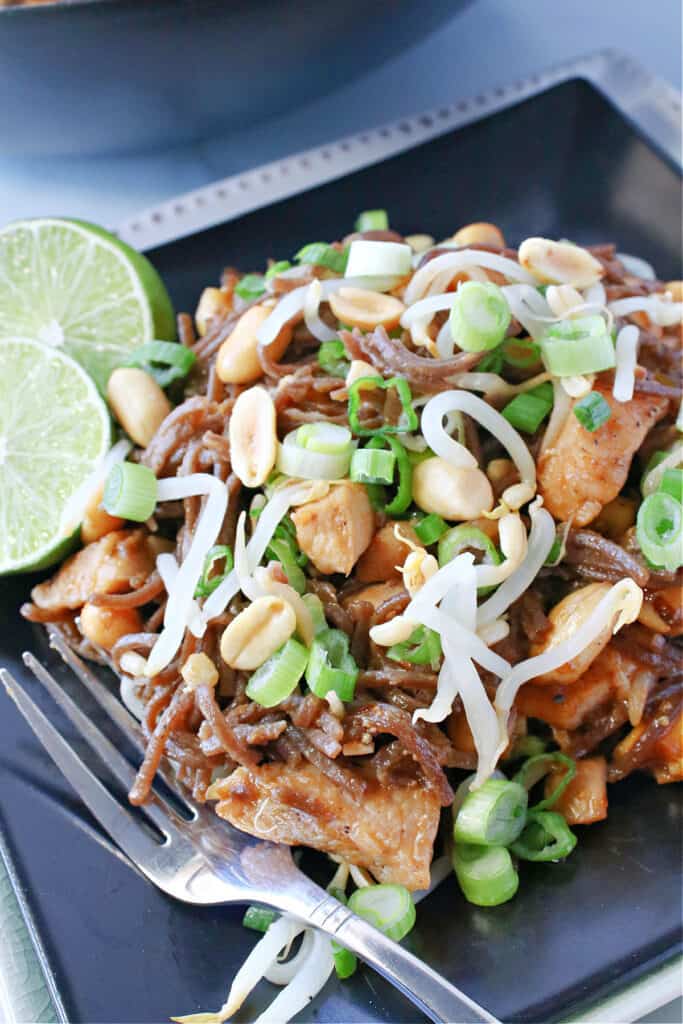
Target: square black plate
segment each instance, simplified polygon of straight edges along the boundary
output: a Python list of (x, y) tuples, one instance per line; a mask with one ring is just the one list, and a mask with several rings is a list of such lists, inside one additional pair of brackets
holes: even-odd
[[(359, 209), (383, 206), (390, 211), (391, 223), (402, 232), (427, 231), (440, 236), (471, 220), (494, 220), (514, 243), (529, 234), (569, 237), (583, 243), (616, 240), (620, 249), (650, 259), (664, 278), (680, 278), (680, 176), (594, 88), (575, 79), (541, 93), (524, 102), (366, 169), (214, 228), (158, 248), (150, 254), (169, 285), (178, 308), (193, 309), (202, 286), (215, 281), (224, 263), (259, 268), (267, 255), (286, 257), (311, 238), (336, 238), (348, 231)], [(465, 903), (451, 879), (421, 906), (411, 944), (417, 953), (504, 1021), (558, 1021), (670, 957), (679, 949), (681, 910), (679, 871), (681, 860), (680, 789), (637, 777), (611, 789), (609, 821), (581, 832), (578, 850), (565, 865), (523, 865), (520, 892), (510, 905), (482, 911)], [(255, 937), (241, 928), (240, 908), (197, 909), (177, 904), (157, 892), (108, 849), (106, 842), (8, 701), (0, 714), (0, 813), (71, 1020), (93, 1022), (156, 1022), (175, 1014), (216, 1007)], [(336, 1021), (415, 1021), (414, 1010), (374, 973), (362, 969), (351, 982), (331, 982), (300, 1020)], [(20, 620), (16, 610), (32, 583), (30, 578), (4, 579), (0, 600), (2, 631), (0, 661), (25, 678), (19, 659), (21, 650), (45, 651), (44, 634)], [(263, 992), (247, 1003), (243, 1019), (251, 1019), (264, 1003)]]

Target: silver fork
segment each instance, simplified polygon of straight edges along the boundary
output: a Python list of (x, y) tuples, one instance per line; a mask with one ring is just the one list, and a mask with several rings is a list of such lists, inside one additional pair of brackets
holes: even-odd
[[(124, 808), (93, 773), (8, 671), (0, 668), (0, 679), (28, 724), (87, 807), (119, 847), (151, 882), (174, 899), (193, 904), (261, 903), (291, 915), (331, 936), (362, 958), (404, 994), (433, 1021), (451, 1024), (498, 1023), (495, 1017), (398, 944), (394, 942), (320, 888), (295, 866), (289, 847), (256, 839), (217, 819), (214, 813), (181, 792), (168, 766), (160, 772), (167, 786), (186, 808), (189, 821), (155, 791), (140, 809), (160, 834), (144, 826), (139, 815)], [(26, 665), (117, 780), (128, 790), (136, 774), (131, 764), (69, 696), (49, 671), (28, 651), (23, 656)], [(51, 634), (50, 643), (127, 738), (143, 753), (145, 743), (137, 721), (56, 632)]]

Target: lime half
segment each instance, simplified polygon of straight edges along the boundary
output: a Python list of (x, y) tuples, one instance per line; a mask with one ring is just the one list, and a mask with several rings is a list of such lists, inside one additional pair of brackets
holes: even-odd
[(74, 522), (66, 514), (68, 501), (94, 472), (110, 445), (111, 429), (108, 411), (92, 380), (74, 360), (63, 352), (31, 339), (9, 338), (0, 341), (0, 574), (42, 568), (60, 559), (73, 541)]
[(169, 297), (159, 276), (146, 258), (102, 229), (83, 222), (49, 218), (14, 222), (0, 232), (0, 339), (13, 337), (32, 338), (65, 351), (76, 359), (91, 375), (102, 392), (114, 367), (124, 361), (132, 349), (155, 338), (171, 340), (175, 337), (173, 312)]

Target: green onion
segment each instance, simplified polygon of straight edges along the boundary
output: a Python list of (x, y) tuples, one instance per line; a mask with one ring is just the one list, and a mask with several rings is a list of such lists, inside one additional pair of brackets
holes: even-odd
[(376, 230), (387, 230), (389, 226), (388, 216), (386, 210), (382, 209), (362, 211), (355, 222), (355, 231), (362, 232)]
[(157, 479), (152, 470), (142, 464), (126, 462), (120, 462), (112, 467), (105, 484), (102, 503), (103, 507), (110, 515), (138, 522), (144, 522), (152, 516), (157, 502)]
[(293, 639), (289, 639), (285, 644), (262, 665), (255, 672), (251, 677), (246, 688), (246, 695), (255, 702), (265, 707), (272, 707), (284, 700), (293, 692), (304, 673), (308, 661), (309, 651), (304, 645)]
[(325, 454), (342, 455), (348, 454), (351, 443), (351, 434), (348, 428), (327, 422), (305, 423), (297, 429), (296, 442), (299, 446), (308, 450)]
[(504, 847), (486, 847), (455, 843), (452, 856), (455, 873), (462, 891), (468, 901), (478, 906), (497, 906), (510, 900), (517, 892), (519, 879), (508, 850)]
[(324, 242), (314, 242), (306, 245), (297, 252), (294, 258), (300, 262), (324, 267), (340, 275), (344, 275), (348, 258), (348, 246), (341, 251)]
[(549, 398), (544, 384), (538, 387), (517, 395), (502, 409), (502, 415), (514, 428), (520, 431), (531, 434), (536, 432), (553, 407), (552, 386), (550, 384), (550, 394)]
[(683, 506), (672, 495), (660, 490), (645, 498), (638, 511), (636, 525), (636, 535), (641, 551), (653, 566), (671, 571), (678, 569), (683, 563)]
[(452, 336), (456, 344), (462, 349), (469, 352), (479, 352), (493, 349), (503, 341), (511, 319), (510, 311), (506, 300), (500, 288), (491, 282), (487, 283), (468, 281), (459, 286), (450, 315), (450, 327)]
[(306, 680), (312, 692), (323, 699), (330, 691), (334, 691), (341, 700), (347, 702), (353, 699), (358, 670), (354, 657), (350, 654), (348, 637), (343, 631), (335, 629), (326, 629), (318, 632), (312, 644), (306, 670)]
[(349, 978), (355, 973), (358, 964), (357, 957), (349, 950), (338, 944), (335, 940), (331, 940), (332, 951), (336, 975), (342, 980)]
[(356, 450), (351, 457), (350, 476), (352, 482), (390, 484), (393, 478), (396, 461), (396, 457), (392, 451), (380, 450), (365, 449)]
[[(360, 378), (353, 382), (348, 390), (348, 418), (353, 433), (359, 436), (384, 436), (416, 431), (418, 427), (418, 417), (412, 405), (412, 393), (408, 383), (404, 378), (394, 377), (385, 380), (380, 376), (369, 376)], [(405, 421), (403, 425), (396, 425), (386, 424), (378, 429), (364, 428), (359, 419), (359, 412), (361, 400), (361, 390), (386, 390), (394, 387), (400, 400)]]
[(680, 503), (683, 503), (683, 469), (677, 468), (665, 470), (659, 487), (659, 491), (669, 495)]
[(552, 806), (564, 791), (576, 774), (576, 766), (574, 760), (559, 752), (551, 752), (549, 753), (540, 753), (531, 757), (525, 762), (514, 776), (512, 781), (520, 785), (528, 792), (544, 777), (558, 767), (565, 768), (564, 775), (552, 794), (535, 805), (531, 810), (536, 811), (542, 811)]
[(568, 826), (563, 816), (553, 811), (531, 810), (528, 814), (526, 826), (519, 837), (511, 846), (512, 852), (521, 859), (537, 862), (556, 861), (569, 855), (577, 844), (577, 839)]
[[(206, 556), (201, 576), (194, 593), (195, 598), (208, 597), (223, 581), (232, 570), (234, 565), (232, 550), (227, 545), (216, 545), (211, 548)], [(219, 559), (224, 559), (224, 567), (222, 572), (212, 575), (213, 566)]]
[[(464, 551), (472, 549), (482, 554), (481, 563), (487, 565), (499, 565), (502, 561), (502, 556), (493, 541), (479, 528), (466, 524), (462, 524), (448, 530), (441, 538), (438, 545), (437, 554), (438, 560), (441, 567), (452, 561), (455, 557)], [(479, 596), (484, 596), (492, 591), (495, 587), (485, 586), (477, 590)]]
[(327, 629), (328, 625), (325, 617), (323, 603), (317, 595), (310, 593), (305, 593), (302, 598), (310, 613), (313, 622), (314, 634), (316, 635)]
[(504, 364), (503, 345), (490, 351), (481, 359), (476, 368), (477, 372), (487, 372), (497, 374), (502, 372)]
[(553, 567), (559, 564), (566, 554), (566, 527), (560, 527), (556, 533), (556, 536), (554, 541), (544, 563), (545, 566)]
[(270, 280), (275, 276), (291, 268), (291, 263), (286, 260), (281, 260), (272, 264), (267, 270), (265, 274), (265, 280)]
[(645, 482), (651, 471), (657, 467), (670, 453), (668, 452), (659, 450), (652, 453), (649, 459), (641, 479), (641, 492), (645, 498), (647, 494), (644, 488)]
[(439, 540), (448, 529), (448, 525), (441, 517), (433, 513), (427, 515), (419, 522), (414, 525), (415, 533), (424, 545), (428, 546)]
[(318, 352), (318, 361), (322, 370), (329, 375), (334, 377), (345, 378), (350, 365), (344, 344), (341, 340), (335, 339), (321, 343)]
[(196, 363), (196, 355), (192, 350), (178, 343), (162, 341), (152, 341), (135, 348), (123, 365), (142, 369), (155, 379), (161, 388), (166, 388), (175, 380), (185, 377)]
[(388, 657), (396, 661), (422, 665), (427, 664), (431, 665), (434, 669), (438, 668), (442, 653), (440, 636), (436, 631), (424, 626), (417, 626), (407, 641), (390, 646), (386, 652)]
[(560, 321), (547, 329), (540, 341), (543, 360), (548, 371), (557, 376), (573, 376), (593, 373), (614, 367), (616, 362), (614, 343), (602, 317), (596, 315)]
[[(529, 369), (541, 362), (541, 346), (530, 338), (508, 338), (501, 347), (502, 357), (505, 363), (518, 369)], [(481, 362), (476, 369), (481, 370)]]
[(415, 906), (408, 890), (403, 885), (382, 884), (367, 886), (356, 890), (349, 899), (348, 905), (351, 910), (372, 924), (389, 937), (397, 941), (403, 939), (413, 927), (416, 917)]
[(307, 583), (305, 574), (297, 563), (296, 556), (296, 550), (289, 541), (281, 537), (274, 537), (270, 542), (266, 550), (267, 555), (280, 564), (290, 586), (300, 594), (305, 592)]
[(490, 778), (477, 789), (469, 792), (465, 798), (454, 823), (454, 837), (456, 842), (487, 846), (507, 846), (518, 837), (524, 827), (528, 800), (525, 788), (512, 780)]
[(611, 411), (609, 404), (600, 393), (592, 391), (575, 403), (573, 410), (575, 417), (587, 431), (594, 432), (602, 426), (610, 419)]
[(242, 922), (244, 927), (257, 931), (265, 933), (273, 922), (277, 919), (278, 915), (275, 911), (257, 906), (250, 905), (245, 912)]
[(366, 449), (375, 450), (381, 449), (383, 445), (388, 445), (395, 458), (398, 471), (398, 483), (396, 493), (390, 501), (386, 503), (386, 491), (382, 485), (374, 484), (366, 484), (369, 496), (375, 507), (391, 516), (400, 515), (406, 511), (412, 502), (412, 468), (408, 452), (396, 438), (387, 435), (374, 437), (366, 444)]
[(506, 760), (516, 760), (522, 758), (530, 758), (542, 754), (546, 751), (547, 743), (540, 737), (533, 735), (525, 735), (517, 738), (514, 742), (511, 750), (509, 754), (505, 755)]
[(241, 278), (234, 288), (235, 293), (242, 299), (246, 301), (251, 301), (261, 296), (265, 291), (265, 280), (264, 276), (256, 274), (247, 274)]

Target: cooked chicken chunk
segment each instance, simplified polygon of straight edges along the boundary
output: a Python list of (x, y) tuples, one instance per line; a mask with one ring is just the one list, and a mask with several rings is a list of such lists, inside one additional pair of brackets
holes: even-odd
[(319, 571), (327, 574), (338, 573), (349, 574), (358, 559), (371, 542), (375, 528), (374, 514), (365, 489), (362, 485), (345, 481), (333, 486), (325, 497), (297, 508), (291, 516), (296, 528), (297, 540), (302, 551), (308, 556)]
[(138, 581), (142, 581), (154, 570), (155, 554), (149, 533), (142, 529), (115, 531), (90, 544), (67, 559), (52, 578), (34, 587), (32, 591), (32, 601), (40, 608), (79, 609), (94, 593), (119, 593), (133, 589)]
[(369, 546), (359, 560), (356, 569), (355, 576), (359, 581), (368, 583), (379, 582), (400, 578), (400, 569), (411, 550), (410, 545), (397, 536), (397, 528), (402, 537), (408, 537), (415, 546), (422, 546), (414, 530), (408, 523), (400, 523), (390, 520), (375, 534)]
[(540, 457), (538, 465), (538, 485), (546, 506), (556, 519), (563, 521), (571, 519), (576, 527), (584, 526), (596, 518), (603, 507), (616, 497), (624, 485), (633, 458), (651, 427), (665, 415), (669, 401), (659, 396), (636, 393), (630, 402), (618, 403), (611, 395), (612, 375), (603, 375), (595, 381), (594, 389), (604, 397), (611, 409), (610, 420), (592, 433), (585, 429), (574, 415), (570, 414), (555, 444)]
[(372, 784), (359, 802), (357, 795), (338, 786), (310, 764), (294, 767), (270, 762), (255, 769), (240, 767), (229, 776), (214, 783), (207, 794), (210, 799), (217, 799), (216, 813), (248, 833), (273, 841), (295, 845), (302, 844), (329, 852), (370, 870), (379, 881), (404, 885), (413, 891), (429, 885), (429, 867), (440, 815), (439, 796), (432, 790), (416, 785), (386, 789)]

